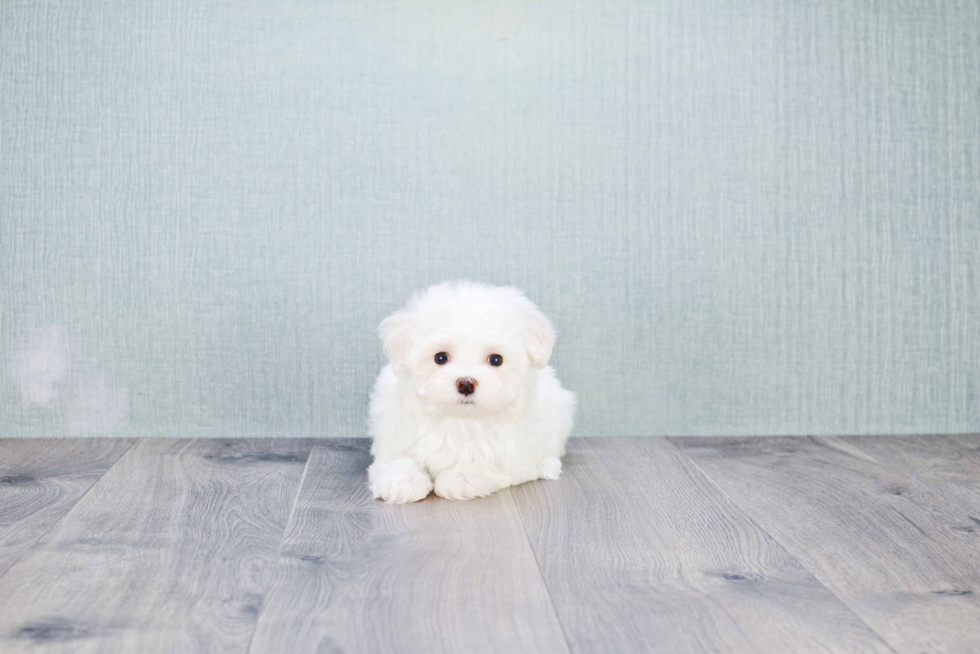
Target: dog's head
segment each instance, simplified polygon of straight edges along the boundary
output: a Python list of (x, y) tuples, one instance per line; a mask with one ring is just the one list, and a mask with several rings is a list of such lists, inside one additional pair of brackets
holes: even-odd
[(385, 351), (398, 375), (409, 378), (421, 404), (431, 409), (459, 417), (484, 417), (502, 411), (522, 399), (535, 382), (537, 370), (546, 365), (551, 355), (555, 334), (550, 322), (519, 290), (509, 287), (495, 287), (467, 282), (455, 282), (433, 286), (415, 295), (406, 306), (383, 321), (378, 329)]

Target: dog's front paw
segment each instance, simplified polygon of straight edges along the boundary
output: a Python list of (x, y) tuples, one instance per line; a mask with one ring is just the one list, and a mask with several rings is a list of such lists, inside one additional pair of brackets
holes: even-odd
[(451, 468), (436, 476), (434, 486), (435, 493), (441, 497), (454, 500), (464, 500), (487, 496), (506, 485), (487, 477), (465, 471), (459, 468)]
[(431, 478), (412, 460), (405, 457), (384, 462), (377, 461), (368, 468), (370, 489), (374, 497), (392, 503), (406, 503), (419, 501), (427, 497), (434, 487)]

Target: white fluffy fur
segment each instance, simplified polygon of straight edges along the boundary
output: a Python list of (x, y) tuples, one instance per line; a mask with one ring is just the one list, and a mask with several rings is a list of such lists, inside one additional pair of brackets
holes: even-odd
[[(467, 499), (485, 496), (499, 489), (537, 479), (557, 479), (561, 471), (561, 459), (573, 421), (576, 395), (563, 388), (548, 363), (555, 337), (550, 321), (518, 289), (465, 282), (437, 284), (415, 295), (405, 307), (384, 320), (378, 329), (390, 362), (379, 374), (371, 396), (370, 423), (374, 461), (369, 470), (369, 483), (374, 496), (389, 502), (405, 503), (424, 499), (431, 491), (447, 499)], [(475, 392), (467, 397), (457, 391), (456, 379), (466, 377), (477, 380)], [(487, 362), (491, 353), (503, 356), (503, 364), (496, 368)], [(450, 361), (440, 366), (433, 359), (438, 352), (449, 353)]]

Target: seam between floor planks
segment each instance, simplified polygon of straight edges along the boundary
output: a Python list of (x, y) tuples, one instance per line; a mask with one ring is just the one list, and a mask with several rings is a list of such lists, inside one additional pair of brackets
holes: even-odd
[[(819, 566), (815, 567), (795, 553), (796, 548), (787, 546), (777, 524), (770, 522), (766, 523), (780, 533), (774, 534), (762, 524), (768, 516), (764, 511), (761, 515), (762, 523), (756, 512), (757, 506), (751, 512), (720, 484), (688, 451), (682, 444), (689, 439), (679, 438), (664, 438), (670, 449), (689, 464), (696, 473), (700, 477), (722, 497), (741, 513), (760, 533), (764, 534), (780, 547), (788, 556), (795, 560), (802, 570), (806, 570), (829, 595), (836, 598), (851, 616), (871, 633), (878, 637), (883, 645), (891, 652), (904, 651), (887, 640), (883, 634), (869, 624), (844, 597), (848, 597), (846, 590), (843, 597), (818, 576)], [(329, 443), (334, 439), (312, 439), (306, 458), (281, 536), (266, 587), (260, 596), (259, 604), (260, 610), (255, 618), (249, 640), (241, 652), (252, 652), (254, 639), (258, 628), (267, 612), (266, 602), (271, 588), (281, 567), (288, 535), (293, 524), (298, 517), (297, 513), (304, 490), (316, 481), (318, 475), (314, 473), (311, 467), (318, 444)], [(569, 651), (579, 651), (573, 648), (565, 623), (569, 616), (564, 616), (558, 611), (554, 594), (555, 590), (549, 583), (545, 575), (539, 553), (531, 542), (530, 524), (533, 530), (535, 522), (532, 518), (530, 523), (525, 519), (525, 514), (518, 499), (519, 493), (526, 491), (532, 484), (525, 486), (506, 489), (510, 494), (510, 500), (514, 505), (527, 545), (531, 552), (534, 567), (541, 581), (547, 602), (550, 606), (558, 628), (555, 633), (556, 641), (559, 631)], [(55, 521), (50, 524), (24, 554), (18, 557), (17, 561), (0, 575), (0, 581), (12, 569), (16, 568), (45, 545), (52, 531), (77, 512), (79, 507), (92, 490), (98, 487), (106, 476), (111, 473), (127, 459), (135, 448), (145, 441), (154, 441), (159, 439), (149, 438), (133, 439), (115, 460), (104, 470), (93, 481)], [(940, 483), (930, 478), (922, 478), (902, 468), (897, 462), (872, 458), (871, 461), (897, 476), (913, 478), (919, 483), (928, 486)], [(823, 446), (828, 445), (815, 438), (800, 437), (800, 441)], [(724, 479), (724, 469), (714, 469)], [(568, 625), (574, 633), (575, 625), (573, 620)], [(751, 498), (747, 496), (742, 498), (751, 505)], [(854, 445), (860, 446), (863, 441), (857, 440)], [(867, 452), (863, 446), (860, 451)], [(848, 453), (838, 448), (839, 452)], [(269, 533), (274, 536), (274, 529)], [(533, 484), (536, 488), (541, 484)], [(739, 492), (736, 486), (735, 493)], [(525, 491), (518, 490), (524, 487)], [(789, 536), (791, 542), (793, 536)], [(767, 440), (763, 438), (759, 441)], [(461, 503), (467, 505), (471, 503)]]
[[(889, 646), (775, 540), (698, 470), (665, 439), (577, 439), (570, 444), (567, 474), (557, 485), (537, 481), (513, 489), (520, 508), (544, 521), (527, 523), (542, 574), (572, 633), (573, 651), (703, 651), (894, 652)], [(569, 560), (592, 564), (592, 579), (588, 565), (570, 574)], [(584, 548), (590, 529), (605, 541)], [(736, 548), (718, 546), (733, 536), (745, 541)], [(689, 542), (693, 530), (708, 537)], [(804, 599), (810, 611), (802, 611), (795, 599)], [(628, 458), (630, 448), (644, 455)], [(666, 599), (665, 590), (676, 595), (676, 601)], [(737, 576), (743, 569), (747, 565), (748, 577)], [(608, 494), (617, 489), (626, 495)]]
[[(930, 462), (926, 456), (909, 468), (889, 454), (904, 452), (903, 440), (932, 442), (929, 436), (890, 437), (712, 438), (674, 440), (673, 444), (694, 459), (702, 459), (724, 485), (750, 509), (753, 516), (782, 534), (790, 551), (830, 589), (857, 614), (878, 627), (874, 631), (897, 652), (976, 652), (980, 634), (975, 627), (978, 607), (972, 590), (945, 592), (945, 588), (975, 588), (978, 579), (975, 565), (975, 546), (951, 534), (979, 499), (976, 486), (968, 485), (967, 497), (947, 504), (944, 495), (949, 485), (921, 477)], [(831, 564), (823, 549), (835, 539), (845, 546)], [(801, 512), (808, 508), (814, 513), (804, 526), (795, 520), (792, 511)], [(745, 481), (753, 473), (770, 482), (760, 487)], [(867, 442), (883, 446), (884, 456), (872, 455)], [(811, 459), (824, 466), (817, 470), (803, 463)], [(834, 517), (840, 511), (849, 518), (839, 523)], [(778, 501), (793, 497), (799, 506), (788, 504)], [(962, 444), (956, 437), (945, 441)], [(962, 600), (943, 600), (946, 595)], [(980, 459), (971, 464), (975, 471)]]
[(33, 554), (44, 541), (45, 537), (69, 516), (79, 504), (99, 483), (105, 476), (111, 470), (138, 444), (141, 439), (137, 438), (132, 440), (123, 452), (82, 492), (59, 518), (53, 522), (42, 532), (31, 546), (8, 566), (4, 570), (0, 571), (0, 580), (2, 580), (7, 573)]
[[(166, 651), (180, 638), (186, 650), (244, 652), (251, 632), (235, 644), (235, 625), (252, 618), (252, 603), (258, 604), (267, 581), (250, 593), (249, 585), (262, 571), (263, 546), (251, 536), (266, 540), (270, 576), (278, 546), (267, 537), (283, 533), (293, 503), (281, 491), (299, 482), (303, 470), (294, 466), (310, 451), (312, 439), (140, 439), (93, 487), (93, 494), (85, 496), (90, 515), (80, 516), (81, 505), (38, 547), (38, 555), (13, 567), (20, 579), (12, 582), (9, 574), (3, 580), (5, 590), (23, 590), (28, 602), (7, 594), (8, 613), (0, 607), (0, 650), (8, 644), (15, 651), (93, 651), (97, 647), (131, 649), (138, 641), (145, 651)], [(43, 577), (45, 587), (61, 586), (82, 591), (67, 599), (37, 587), (40, 553), (48, 554), (65, 576)], [(144, 542), (121, 553), (94, 547), (88, 534), (104, 532), (119, 540), (137, 534)], [(115, 573), (101, 579), (110, 587), (108, 596), (82, 568), (64, 562), (73, 551), (82, 564), (96, 563)], [(189, 560), (205, 574), (189, 577), (183, 574), (180, 553), (200, 555)], [(132, 581), (145, 580), (152, 593), (134, 603)], [(187, 526), (195, 521), (215, 532), (214, 538)], [(169, 598), (177, 588), (190, 588), (176, 602)], [(144, 604), (156, 601), (164, 610), (148, 610)], [(117, 602), (111, 607), (102, 606), (104, 597)], [(85, 593), (101, 601), (85, 603)], [(122, 504), (109, 498), (121, 496), (128, 500)], [(133, 458), (136, 447), (148, 450)], [(202, 496), (207, 502), (184, 502)], [(181, 615), (166, 617), (172, 607)], [(98, 491), (106, 497), (91, 500)], [(102, 524), (114, 520), (118, 528)], [(159, 529), (143, 530), (144, 523)], [(153, 563), (173, 564), (170, 569)], [(107, 475), (118, 477), (107, 484)], [(169, 536), (181, 535), (178, 543)], [(137, 574), (141, 565), (147, 574)]]
[(513, 487), (509, 487), (505, 490), (510, 494), (511, 499), (515, 506), (527, 543), (528, 547), (532, 554), (535, 565), (555, 617), (560, 629), (568, 651), (574, 654), (575, 650), (573, 647), (560, 613), (554, 601), (551, 589), (541, 567), (539, 559), (528, 532), (523, 513), (517, 500), (513, 493)]
[(744, 516), (761, 531), (766, 534), (803, 568), (809, 572), (819, 584), (840, 601), (843, 606), (860, 622), (876, 635), (889, 650), (897, 654), (899, 653), (882, 634), (860, 616), (849, 602), (838, 594), (818, 577), (816, 573), (797, 556), (792, 553), (791, 548), (776, 535), (765, 529), (755, 516), (738, 502), (723, 488), (691, 457), (673, 442), (676, 437), (669, 437), (665, 439), (671, 446), (693, 465), (696, 470), (724, 497), (741, 511)]
[(370, 498), (365, 472), (370, 459), (367, 439), (322, 439), (313, 450), (310, 467), (254, 639), (251, 652), (310, 651), (323, 647), (323, 651), (548, 651), (570, 653), (516, 508), (503, 492), (473, 502), (453, 502), (434, 497), (412, 505), (388, 505)]
[(273, 582), (281, 557), (284, 544), (295, 514), (296, 509), (307, 475), (309, 469), (313, 451), (317, 443), (317, 439), (313, 439), (310, 448), (291, 508), (290, 513), (283, 531), (277, 553), (268, 582), (260, 600), (260, 608), (255, 620), (249, 640), (244, 652), (248, 654), (251, 650), (257, 628), (265, 608), (265, 601)]

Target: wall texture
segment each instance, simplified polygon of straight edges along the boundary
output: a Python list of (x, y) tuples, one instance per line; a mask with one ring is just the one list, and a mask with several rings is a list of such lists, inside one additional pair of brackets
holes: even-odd
[(972, 0), (787, 2), (780, 0), (431, 1), (427, 2), (22, 0), (0, 3), (0, 424), (4, 435), (363, 435), (367, 393), (383, 358), (374, 327), (418, 286), (458, 277), (522, 286), (553, 318), (561, 334), (553, 362), (582, 405), (576, 435), (893, 433), (980, 431), (980, 5)]

